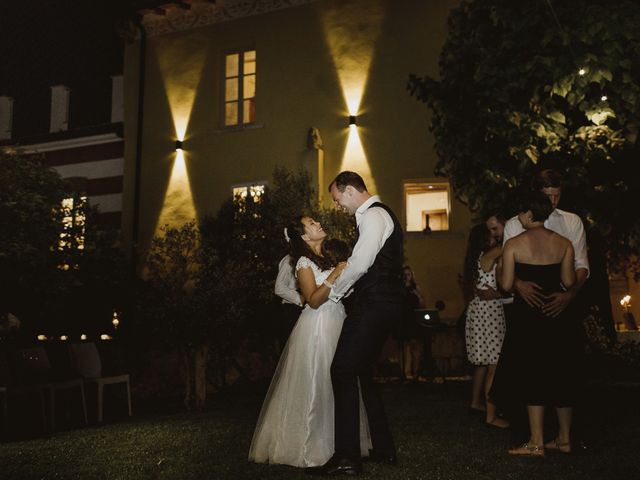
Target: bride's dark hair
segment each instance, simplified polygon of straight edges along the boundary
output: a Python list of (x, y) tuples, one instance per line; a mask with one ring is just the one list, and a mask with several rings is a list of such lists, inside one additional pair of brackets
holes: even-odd
[(335, 266), (329, 256), (318, 256), (302, 238), (305, 233), (305, 226), (302, 222), (302, 218), (307, 218), (307, 216), (298, 216), (295, 220), (286, 227), (288, 238), (289, 236), (289, 252), (291, 259), (291, 265), (294, 270), (297, 263), (300, 257), (304, 256), (308, 258), (318, 265), (323, 270), (329, 270)]

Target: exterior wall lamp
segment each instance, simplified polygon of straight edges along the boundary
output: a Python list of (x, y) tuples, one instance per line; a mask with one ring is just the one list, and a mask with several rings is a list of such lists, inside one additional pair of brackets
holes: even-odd
[(355, 126), (356, 124), (356, 115), (351, 115), (348, 117), (349, 125), (350, 126)]
[(183, 141), (181, 140), (176, 140), (175, 145), (175, 150), (178, 152), (183, 150)]

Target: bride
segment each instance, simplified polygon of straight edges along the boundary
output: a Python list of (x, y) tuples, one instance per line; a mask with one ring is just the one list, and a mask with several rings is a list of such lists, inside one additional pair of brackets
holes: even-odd
[[(290, 256), (300, 289), (305, 299), (306, 304), (284, 348), (263, 404), (249, 451), (249, 460), (260, 463), (284, 464), (299, 467), (310, 467), (322, 465), (330, 458), (334, 451), (334, 404), (330, 373), (330, 369), (345, 315), (343, 304), (327, 300), (333, 283), (342, 272), (347, 263), (343, 262), (334, 265), (329, 255), (324, 255), (323, 243), (327, 235), (320, 223), (304, 215), (284, 230), (290, 246)], [(361, 413), (361, 442), (363, 455), (367, 455), (371, 444), (365, 413)]]

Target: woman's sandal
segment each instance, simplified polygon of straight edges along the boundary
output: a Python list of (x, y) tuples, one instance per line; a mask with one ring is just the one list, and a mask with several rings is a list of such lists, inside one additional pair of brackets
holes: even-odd
[(547, 443), (543, 446), (547, 451), (555, 453), (567, 454), (571, 454), (571, 446), (570, 442), (563, 443), (559, 443), (557, 438)]
[(541, 445), (535, 445), (527, 443), (522, 444), (524, 445), (507, 450), (510, 455), (531, 456), (536, 456), (540, 457), (545, 455), (545, 447)]

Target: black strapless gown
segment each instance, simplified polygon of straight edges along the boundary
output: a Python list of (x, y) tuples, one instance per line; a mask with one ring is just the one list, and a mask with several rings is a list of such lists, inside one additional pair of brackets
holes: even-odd
[[(545, 316), (540, 309), (531, 307), (520, 297), (516, 294), (511, 312), (507, 318), (507, 329), (490, 396), (493, 402), (500, 406), (519, 404), (532, 405), (550, 405), (558, 407), (567, 407), (572, 406), (580, 392), (582, 381), (581, 369), (583, 352), (579, 318), (572, 310), (571, 304), (565, 311), (555, 318)], [(515, 263), (515, 275), (522, 280), (533, 281), (542, 287), (545, 294), (562, 291), (560, 271), (560, 264), (538, 265)]]

